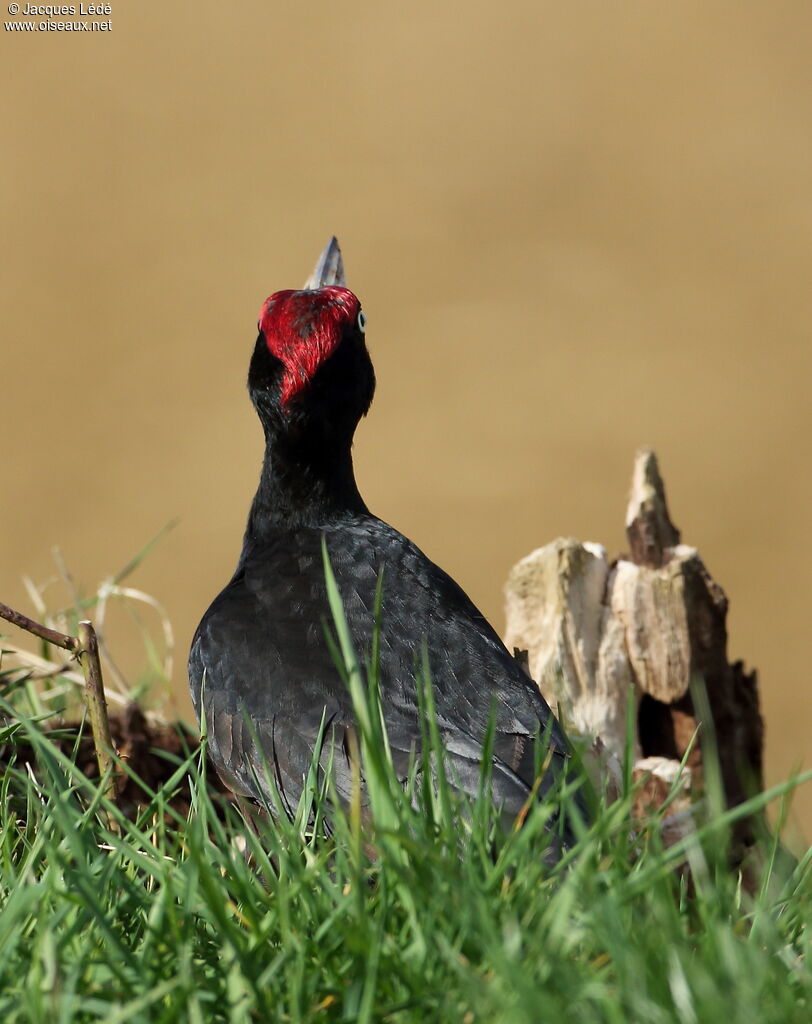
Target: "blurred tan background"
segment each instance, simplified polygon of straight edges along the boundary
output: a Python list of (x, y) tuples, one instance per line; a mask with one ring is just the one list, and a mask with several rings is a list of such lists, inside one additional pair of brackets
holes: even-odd
[[(402, 529), (457, 578), (501, 629), (503, 579), (516, 559), (562, 533), (622, 550), (625, 502), (634, 449), (645, 442), (659, 452), (674, 519), (731, 597), (731, 653), (760, 669), (770, 784), (812, 757), (810, 663), (812, 456), (810, 235), (812, 231), (812, 7), (804, 3), (552, 3), (270, 5), (266, 1), (138, 4), (113, 2), (112, 33), (2, 33), (2, 361), (1, 599), (31, 612), (21, 576), (42, 582), (54, 573), (50, 547), (58, 543), (83, 589), (92, 590), (173, 516), (181, 521), (131, 579), (164, 603), (176, 629), (175, 708), (189, 715), (183, 660), (198, 617), (232, 571), (258, 471), (262, 438), (243, 387), (260, 303), (272, 290), (301, 285), (330, 232), (342, 242), (350, 285), (364, 302), (379, 385), (376, 403), (356, 440), (360, 486), (373, 510)], [(123, 616), (110, 639), (131, 674), (144, 659)], [(808, 839), (812, 839), (812, 786), (794, 804)]]

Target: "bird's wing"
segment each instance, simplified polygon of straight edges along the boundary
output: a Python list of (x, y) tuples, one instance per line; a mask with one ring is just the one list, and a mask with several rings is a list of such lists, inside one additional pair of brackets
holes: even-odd
[(283, 570), (270, 576), (262, 588), (240, 571), (215, 600), (198, 627), (190, 650), (189, 678), (196, 711), (205, 721), (210, 755), (221, 776), (233, 790), (274, 807), (277, 793), (288, 813), (296, 808), (321, 735), (325, 752), (333, 745), (336, 777), (342, 788), (351, 784), (349, 764), (344, 756), (346, 727), (351, 724), (348, 694), (328, 650), (319, 616), (310, 614), (312, 603), (299, 577), (294, 587)]
[[(561, 774), (569, 749), (545, 701), (461, 588), (398, 532), (377, 520), (342, 526), (340, 544), (326, 530), (327, 546), (353, 642), (362, 664), (371, 654), (378, 575), (383, 571), (383, 602), (380, 629), (379, 674), (389, 744), (398, 777), (405, 779), (415, 758), (420, 758), (421, 724), (416, 682), (425, 652), (451, 784), (472, 795), (478, 792), (483, 741), (490, 724), (494, 723), (492, 785), (496, 800), (510, 813), (518, 813), (539, 781), (535, 777), (535, 737), (546, 730), (550, 749), (547, 772), (550, 780)], [(322, 567), (321, 530), (299, 530), (240, 570), (207, 612), (195, 636), (190, 657), (190, 678), (198, 712), (205, 706), (210, 752), (220, 773), (235, 790), (267, 802), (270, 776), (288, 811), (296, 807), (316, 746), (323, 769), (329, 763), (339, 798), (349, 801), (356, 778), (352, 762), (354, 718), (349, 697), (324, 635), (329, 613)]]
[[(331, 534), (326, 532), (327, 548), (353, 636), (362, 647), (369, 647), (370, 624), (368, 607), (374, 599), (373, 585), (383, 572), (380, 657), (382, 685), (390, 704), (412, 714), (416, 711), (414, 678), (426, 662), (431, 681), (440, 725), (481, 738), (491, 718), (495, 714), (497, 753), (516, 769), (523, 758), (527, 738), (546, 733), (551, 748), (566, 756), (571, 750), (547, 703), (515, 658), (509, 653), (494, 629), (458, 584), (403, 535), (378, 519), (362, 521), (356, 529), (342, 528), (340, 543), (331, 545)], [(365, 567), (363, 584), (359, 583), (358, 565)]]

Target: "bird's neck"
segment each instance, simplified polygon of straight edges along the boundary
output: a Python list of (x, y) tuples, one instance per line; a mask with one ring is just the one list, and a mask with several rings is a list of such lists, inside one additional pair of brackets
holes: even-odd
[(266, 447), (259, 484), (250, 512), (245, 539), (246, 546), (269, 538), (283, 530), (306, 526), (322, 526), (353, 513), (364, 513), (368, 511), (359, 493), (354, 476), (350, 439), (326, 436), (299, 438), (269, 435), (266, 439)]

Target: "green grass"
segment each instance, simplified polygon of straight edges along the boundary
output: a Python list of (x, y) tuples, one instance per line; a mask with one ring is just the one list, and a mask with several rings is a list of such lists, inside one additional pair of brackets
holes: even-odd
[[(342, 621), (339, 596), (331, 583), (337, 650), (356, 708), (372, 821), (367, 824), (355, 805), (346, 814), (330, 809), (334, 829), (328, 838), (318, 826), (330, 803), (329, 784), (312, 771), (295, 821), (264, 822), (249, 830), (236, 807), (214, 807), (205, 783), (205, 765), (198, 754), (177, 765), (176, 778), (158, 793), (145, 793), (145, 807), (134, 822), (121, 815), (42, 732), (43, 724), (25, 713), (25, 687), (7, 687), (0, 736), (7, 760), (18, 743), (34, 744), (36, 764), (13, 763), (0, 780), (0, 1013), (3, 1022), (345, 1021), (540, 1022), (806, 1022), (812, 1018), (812, 853), (787, 867), (776, 842), (765, 834), (754, 894), (749, 895), (727, 858), (734, 813), (712, 812), (689, 841), (664, 851), (654, 821), (632, 833), (628, 824), (633, 792), (606, 806), (566, 859), (553, 869), (543, 863), (549, 805), (533, 806), (523, 828), (503, 835), (487, 793), (486, 773), (479, 798), (464, 808), (441, 776), (419, 771), (442, 757), (431, 715), (430, 687), (423, 687), (428, 758), (404, 791), (391, 771), (377, 698), (374, 665), (359, 666)], [(193, 809), (186, 820), (171, 811), (168, 795), (187, 771), (193, 779)], [(789, 782), (735, 813), (751, 813), (792, 790)]]

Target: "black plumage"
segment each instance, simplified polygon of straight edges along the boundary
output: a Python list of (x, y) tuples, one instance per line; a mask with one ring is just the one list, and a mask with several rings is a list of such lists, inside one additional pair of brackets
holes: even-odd
[[(351, 456), (352, 437), (360, 417), (366, 414), (374, 391), (374, 373), (364, 340), (363, 315), (355, 295), (339, 285), (277, 294), (265, 304), (249, 373), (249, 391), (265, 431), (266, 449), (259, 486), (251, 509), (236, 574), (206, 612), (194, 637), (189, 662), (190, 687), (198, 714), (205, 713), (211, 757), (224, 780), (238, 792), (267, 802), (264, 764), (270, 769), (287, 809), (295, 809), (324, 716), (327, 726), (323, 763), (331, 756), (336, 789), (341, 799), (350, 799), (352, 782), (350, 731), (354, 723), (351, 701), (323, 634), (329, 615), (321, 547), (326, 544), (355, 648), (362, 661), (371, 649), (377, 581), (383, 571), (379, 664), (382, 706), (396, 770), (405, 778), (421, 737), (415, 674), (426, 650), (441, 737), (446, 748), (452, 785), (474, 794), (479, 786), (482, 744), (491, 716), (495, 719), (492, 777), (494, 796), (506, 817), (518, 815), (534, 785), (543, 793), (566, 771), (570, 748), (544, 699), (461, 588), (408, 539), (369, 512), (356, 487)], [(549, 734), (549, 750), (544, 778), (535, 779), (534, 739), (540, 732)]]

